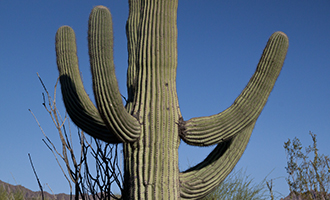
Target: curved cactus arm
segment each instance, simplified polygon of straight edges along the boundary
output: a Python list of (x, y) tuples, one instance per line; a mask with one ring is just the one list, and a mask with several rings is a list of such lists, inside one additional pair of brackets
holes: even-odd
[(56, 34), (56, 49), (57, 63), (60, 76), (61, 88), (64, 103), (66, 107), (68, 113), (73, 122), (84, 131), (89, 134), (97, 138), (110, 143), (117, 143), (121, 142), (106, 126), (99, 114), (98, 111), (86, 93), (81, 79), (78, 65), (77, 52), (74, 32), (69, 26), (64, 26), (59, 28)]
[(116, 77), (113, 59), (113, 44), (112, 21), (110, 12), (105, 6), (96, 6), (92, 11), (90, 15), (89, 22), (88, 38), (89, 44), (89, 51), (91, 68), (93, 79), (93, 86), (94, 94), (99, 113), (109, 129), (113, 130), (117, 137), (126, 142), (134, 142), (140, 135), (140, 124), (137, 119), (128, 113), (123, 104)]
[(197, 165), (180, 174), (180, 193), (181, 199), (199, 199), (205, 196), (209, 193), (225, 179), (236, 165), (243, 153), (247, 145), (256, 121), (254, 121), (243, 129), (235, 136), (229, 140), (217, 145), (204, 161)]
[[(57, 63), (60, 76), (61, 88), (64, 102), (68, 113), (73, 122), (84, 131), (92, 136), (107, 142), (112, 143), (126, 142), (135, 141), (139, 136), (140, 130), (140, 126), (137, 120), (132, 116), (128, 114), (123, 105), (118, 87), (117, 81), (115, 76), (112, 51), (107, 45), (111, 47), (113, 42), (111, 18), (110, 12), (104, 7), (98, 5), (92, 12), (90, 18), (89, 36), (90, 58), (92, 67), (94, 91), (96, 95), (108, 95), (106, 108), (111, 107), (112, 114), (117, 118), (111, 122), (104, 116), (104, 110), (98, 110), (91, 101), (84, 89), (81, 79), (78, 64), (77, 52), (74, 32), (70, 27), (66, 26), (60, 27), (56, 34), (56, 47)], [(97, 10), (105, 10), (105, 20), (101, 21), (101, 27), (92, 22), (101, 17), (98, 15), (94, 15)], [(101, 99), (96, 96), (98, 107)], [(106, 27), (105, 23), (110, 23), (111, 26)], [(104, 66), (109, 66), (106, 70)], [(104, 70), (99, 74), (100, 70)]]
[(233, 137), (252, 123), (257, 119), (261, 112), (274, 85), (283, 65), (288, 47), (288, 38), (283, 32), (275, 32), (268, 41), (256, 70), (254, 74), (245, 88), (232, 105), (224, 111), (218, 114), (207, 117), (193, 118), (187, 121), (182, 121), (179, 123), (180, 129), (180, 137), (187, 143), (191, 145), (202, 146), (206, 146), (216, 144), (229, 139)]

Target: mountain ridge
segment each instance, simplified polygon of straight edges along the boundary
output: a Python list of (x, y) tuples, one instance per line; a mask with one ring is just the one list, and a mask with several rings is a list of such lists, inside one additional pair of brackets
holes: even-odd
[[(21, 185), (13, 185), (0, 180), (0, 192), (5, 191), (8, 193), (17, 193), (21, 192), (25, 200), (39, 199), (40, 198), (41, 200), (41, 191), (33, 191)], [(68, 194), (63, 193), (55, 194), (51, 194), (47, 192), (43, 192), (44, 196), (45, 199), (49, 199), (50, 200), (54, 199), (59, 200), (70, 200), (70, 195)], [(74, 199), (74, 195), (72, 195), (72, 199)]]

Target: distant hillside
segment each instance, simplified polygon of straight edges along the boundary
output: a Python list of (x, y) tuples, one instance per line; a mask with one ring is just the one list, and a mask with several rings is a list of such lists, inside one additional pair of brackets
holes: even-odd
[[(5, 191), (9, 194), (13, 194), (19, 192), (20, 192), (23, 194), (24, 200), (41, 200), (41, 193), (40, 191), (36, 192), (30, 190), (20, 185), (15, 186), (8, 183), (4, 182), (0, 180), (0, 200), (1, 198), (1, 193)], [(47, 200), (70, 200), (70, 195), (62, 193), (53, 195), (54, 194), (49, 194), (48, 192), (44, 192), (44, 199)], [(73, 194), (72, 199), (76, 198), (75, 197)]]
[[(34, 192), (20, 185), (12, 185), (8, 183), (6, 183), (0, 180), (0, 191), (5, 191), (10, 194), (13, 193), (22, 192), (23, 195), (25, 200), (40, 199), (41, 199), (41, 192)], [(50, 200), (70, 200), (70, 195), (69, 195), (62, 193), (54, 195), (47, 192), (44, 192), (44, 198)], [(74, 197), (73, 198), (74, 200)]]

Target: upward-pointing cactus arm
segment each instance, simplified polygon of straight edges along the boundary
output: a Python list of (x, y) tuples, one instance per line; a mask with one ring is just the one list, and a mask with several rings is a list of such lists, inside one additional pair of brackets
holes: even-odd
[(288, 38), (283, 32), (275, 32), (268, 41), (256, 70), (254, 74), (245, 88), (230, 107), (221, 113), (207, 117), (193, 118), (187, 121), (183, 121), (179, 123), (181, 132), (180, 135), (183, 140), (190, 145), (205, 146), (217, 144), (223, 141), (226, 141), (238, 134), (242, 130), (254, 123), (260, 114), (274, 85), (283, 65), (288, 47)]
[[(126, 110), (123, 105), (116, 78), (114, 69), (112, 49), (113, 38), (112, 33), (112, 25), (110, 12), (104, 7), (97, 6), (90, 15), (89, 32), (89, 46), (90, 57), (93, 79), (93, 84), (96, 102), (99, 109), (96, 108), (86, 93), (81, 80), (76, 51), (75, 36), (73, 31), (70, 27), (66, 26), (61, 27), (57, 32), (56, 37), (56, 45), (57, 63), (60, 75), (60, 79), (63, 99), (68, 113), (75, 124), (92, 136), (110, 143), (129, 142), (135, 141), (139, 137), (140, 129), (140, 125), (137, 119), (130, 115)], [(108, 12), (107, 17), (100, 19), (99, 12)]]
[(113, 42), (112, 21), (110, 12), (105, 6), (97, 6), (91, 12), (89, 20), (89, 29), (88, 33), (89, 49), (91, 69), (93, 78), (93, 87), (96, 103), (100, 114), (108, 127), (115, 132), (118, 137), (127, 142), (134, 142), (140, 135), (140, 124), (137, 119), (128, 113), (124, 107), (118, 85), (115, 73), (115, 69), (113, 59)]
[(80, 76), (80, 72), (78, 66), (77, 52), (76, 48), (75, 37), (74, 31), (68, 26), (63, 26), (57, 31), (56, 36), (56, 47), (57, 63), (60, 76), (61, 88), (64, 103), (67, 111), (74, 123), (84, 131), (89, 134), (99, 139), (112, 143), (117, 143), (121, 142), (106, 126), (99, 114), (97, 109), (92, 102), (86, 93)]

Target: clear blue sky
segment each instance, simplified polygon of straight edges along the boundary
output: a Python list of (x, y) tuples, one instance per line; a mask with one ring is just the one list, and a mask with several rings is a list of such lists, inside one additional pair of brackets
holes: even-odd
[[(317, 134), (319, 148), (321, 152), (330, 155), (330, 106), (329, 102), (330, 96), (330, 1), (324, 1), (217, 1), (180, 0), (178, 11), (178, 53), (177, 88), (182, 115), (187, 120), (193, 117), (215, 114), (229, 107), (245, 86), (252, 75), (256, 67), (269, 36), (276, 31), (283, 31), (288, 35), (290, 43), (289, 49), (283, 69), (264, 109), (258, 120), (247, 148), (236, 168), (243, 168), (258, 182), (270, 173), (269, 178), (280, 178), (275, 180), (274, 190), (288, 195), (288, 188), (285, 182), (286, 172), (286, 156), (282, 145), (289, 138), (299, 137), (305, 147), (312, 142), (307, 132), (312, 131)], [(128, 0), (88, 1), (44, 1), (38, 0), (24, 1), (12, 0), (0, 2), (0, 28), (0, 123), (1, 127), (0, 134), (0, 180), (14, 184), (18, 183), (33, 190), (38, 190), (38, 186), (29, 162), (27, 154), (31, 154), (41, 182), (48, 183), (55, 193), (69, 192), (68, 185), (50, 152), (41, 140), (43, 136), (28, 109), (34, 112), (46, 132), (53, 141), (58, 144), (57, 133), (41, 103), (43, 90), (36, 75), (37, 71), (51, 92), (58, 76), (56, 63), (54, 39), (57, 29), (63, 25), (69, 25), (76, 31), (80, 67), (87, 92), (92, 94), (92, 88), (87, 45), (87, 26), (89, 13), (94, 6), (102, 4), (110, 8), (114, 20), (115, 56), (116, 71), (121, 92), (126, 95), (126, 80), (127, 58), (125, 26), (128, 14)], [(182, 142), (180, 148), (180, 169), (185, 169), (190, 165), (196, 164), (204, 158), (212, 148), (189, 147)], [(60, 110), (64, 112), (60, 92), (57, 99)]]

